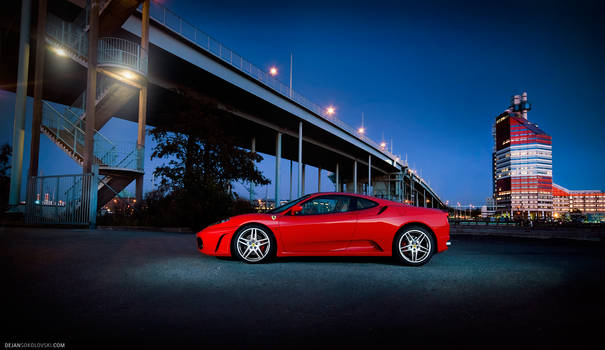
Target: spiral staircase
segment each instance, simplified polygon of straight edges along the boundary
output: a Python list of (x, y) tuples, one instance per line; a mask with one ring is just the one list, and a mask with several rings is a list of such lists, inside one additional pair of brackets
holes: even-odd
[[(100, 208), (116, 196), (137, 177), (143, 174), (144, 147), (135, 143), (116, 142), (105, 137), (100, 131), (107, 122), (127, 103), (139, 94), (137, 81), (145, 81), (147, 72), (147, 53), (136, 43), (120, 38), (106, 36), (117, 31), (123, 23), (136, 9), (142, 1), (130, 0), (108, 0), (99, 2), (99, 32), (97, 66), (97, 86), (95, 100), (95, 107), (93, 163), (98, 165), (100, 178), (97, 194), (97, 207)], [(61, 106), (43, 100), (41, 131), (79, 165), (83, 165), (86, 129), (86, 90), (69, 106)], [(89, 4), (71, 23), (49, 13), (47, 17), (47, 23), (45, 40), (56, 53), (70, 58), (88, 69), (88, 22)], [(125, 72), (133, 82), (119, 78)]]

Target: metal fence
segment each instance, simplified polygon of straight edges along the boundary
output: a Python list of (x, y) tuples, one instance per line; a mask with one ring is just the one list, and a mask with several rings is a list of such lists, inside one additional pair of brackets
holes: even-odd
[(38, 176), (30, 177), (28, 181), (25, 220), (29, 224), (57, 224), (94, 225), (96, 220), (98, 175), (95, 173), (91, 174), (60, 175), (56, 176)]

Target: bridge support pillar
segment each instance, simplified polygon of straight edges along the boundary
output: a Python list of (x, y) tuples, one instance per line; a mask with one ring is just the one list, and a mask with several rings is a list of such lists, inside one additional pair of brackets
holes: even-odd
[(302, 140), (303, 136), (302, 131), (302, 121), (299, 122), (298, 153), (298, 197), (301, 197), (303, 194), (303, 183), (302, 152)]
[(20, 201), (23, 160), (23, 155), (25, 136), (25, 119), (27, 88), (30, 44), (30, 24), (31, 0), (23, 0), (21, 8), (21, 19), (20, 26), (19, 47), (17, 81), (13, 136), (12, 147), (11, 173), (9, 199), (9, 207), (12, 209), (19, 205)]
[(91, 173), (94, 156), (94, 141), (95, 111), (97, 76), (97, 48), (99, 24), (99, 4), (97, 0), (90, 1), (88, 41), (88, 59), (87, 82), (85, 109), (86, 116), (85, 139), (85, 146), (83, 160), (83, 173)]
[(423, 188), (423, 206), (426, 207), (427, 207), (426, 191), (427, 190)]
[(368, 157), (368, 180), (367, 191), (367, 195), (371, 196), (372, 194), (372, 190), (371, 173), (371, 169), (372, 165), (371, 160), (372, 158), (370, 154)]
[(319, 166), (318, 169), (318, 183), (317, 192), (321, 192), (321, 176), (322, 170)]
[[(147, 104), (147, 83), (145, 80), (139, 92), (138, 130), (137, 145), (139, 154), (138, 155), (141, 159), (141, 168), (144, 169), (144, 157), (145, 135)], [(141, 50), (148, 53), (149, 41), (149, 28), (150, 6), (150, 0), (145, 0), (143, 3), (142, 12), (141, 35)], [(136, 187), (135, 196), (138, 202), (143, 199), (143, 192), (144, 174), (140, 174), (136, 179)]]
[(292, 184), (293, 176), (293, 162), (294, 161), (290, 160), (290, 174), (289, 191), (289, 199), (290, 201), (293, 199), (292, 196), (292, 190), (293, 182)]
[(306, 166), (303, 162), (302, 167), (302, 176), (301, 180), (302, 188), (302, 195), (306, 194), (305, 193), (305, 178), (306, 170)]
[(42, 114), (42, 95), (43, 89), (44, 63), (46, 48), (45, 40), (41, 40), (38, 38), (44, 38), (45, 34), (46, 26), (47, 0), (38, 0), (38, 7), (37, 34), (36, 46), (35, 67), (34, 94), (33, 112), (30, 149), (30, 163), (28, 177), (39, 175), (38, 174), (40, 135), (40, 129)]
[(337, 192), (341, 192), (340, 188), (339, 177), (339, 163), (336, 163), (335, 176), (336, 193)]
[(280, 198), (279, 194), (280, 178), (281, 155), (282, 143), (282, 136), (281, 132), (278, 132), (276, 136), (276, 157), (275, 184), (275, 207), (278, 207)]
[(354, 161), (353, 172), (353, 193), (357, 194), (357, 160)]

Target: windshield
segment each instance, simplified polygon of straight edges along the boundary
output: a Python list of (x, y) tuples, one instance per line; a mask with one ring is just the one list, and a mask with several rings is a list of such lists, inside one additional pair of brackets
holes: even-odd
[(293, 206), (310, 197), (310, 194), (309, 194), (289, 202), (283, 205), (273, 209), (267, 212), (268, 213), (273, 213), (271, 214), (277, 213), (281, 213), (287, 210)]

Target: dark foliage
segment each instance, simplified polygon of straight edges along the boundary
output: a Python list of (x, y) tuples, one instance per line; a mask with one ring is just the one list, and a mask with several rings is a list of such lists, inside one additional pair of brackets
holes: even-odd
[(8, 203), (10, 187), (10, 161), (12, 152), (11, 148), (8, 144), (4, 144), (0, 149), (0, 215), (3, 215), (8, 208)]
[(161, 179), (159, 190), (165, 197), (157, 203), (170, 206), (157, 215), (170, 215), (170, 220), (175, 220), (179, 226), (187, 226), (196, 230), (231, 214), (242, 209), (240, 205), (234, 207), (236, 197), (230, 191), (231, 184), (236, 181), (249, 181), (261, 186), (270, 183), (256, 167), (256, 163), (263, 159), (260, 155), (237, 146), (234, 138), (224, 131), (232, 115), (217, 110), (211, 103), (202, 102), (193, 95), (181, 92), (177, 104), (180, 108), (177, 112), (158, 119), (171, 121), (166, 124), (158, 126), (150, 132), (157, 145), (153, 150), (152, 158), (166, 159), (165, 165), (156, 168), (153, 174)]

